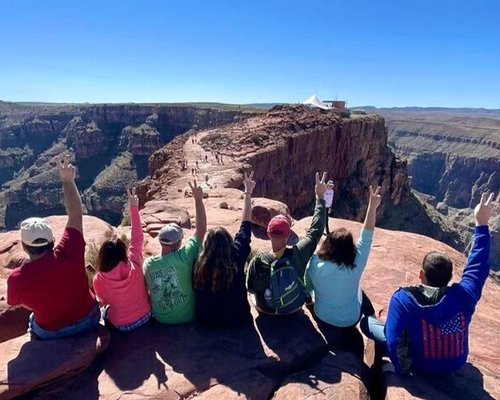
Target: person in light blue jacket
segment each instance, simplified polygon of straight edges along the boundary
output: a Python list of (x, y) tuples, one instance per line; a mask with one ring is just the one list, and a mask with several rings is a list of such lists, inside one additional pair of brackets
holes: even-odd
[(354, 243), (352, 233), (344, 228), (337, 228), (327, 235), (319, 250), (310, 260), (306, 272), (306, 283), (309, 291), (314, 293), (314, 312), (320, 320), (330, 325), (341, 328), (347, 328), (355, 326), (363, 315), (374, 315), (374, 310), (370, 301), (360, 288), (360, 280), (366, 265), (371, 246), (376, 217), (376, 211), (381, 202), (380, 187), (375, 190), (370, 185), (370, 196), (368, 208), (364, 223), (357, 244)]

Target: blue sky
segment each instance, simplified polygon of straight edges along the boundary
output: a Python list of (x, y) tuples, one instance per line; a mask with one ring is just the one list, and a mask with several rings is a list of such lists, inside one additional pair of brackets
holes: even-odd
[(212, 101), (232, 103), (271, 102), (299, 102), (316, 92), (321, 99), (334, 98), (345, 99), (352, 105), (401, 106), (439, 106), (500, 108), (500, 0), (383, 1), (292, 1), (265, 0), (233, 1), (130, 1), (92, 0), (80, 1), (0, 0), (0, 99), (12, 101), (83, 102), (165, 102)]

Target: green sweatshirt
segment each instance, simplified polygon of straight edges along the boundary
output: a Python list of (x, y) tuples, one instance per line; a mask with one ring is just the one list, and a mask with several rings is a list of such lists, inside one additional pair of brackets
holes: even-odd
[[(298, 276), (303, 280), (307, 264), (314, 252), (323, 232), (325, 223), (325, 203), (323, 199), (317, 199), (311, 225), (306, 233), (305, 237), (296, 244), (287, 248), (286, 254), (291, 260), (297, 271)], [(247, 287), (249, 292), (254, 295), (256, 307), (259, 311), (267, 313), (275, 313), (267, 305), (264, 295), (265, 290), (269, 288), (270, 274), (270, 268), (267, 268), (260, 263), (256, 264), (257, 255), (250, 261), (247, 273)]]

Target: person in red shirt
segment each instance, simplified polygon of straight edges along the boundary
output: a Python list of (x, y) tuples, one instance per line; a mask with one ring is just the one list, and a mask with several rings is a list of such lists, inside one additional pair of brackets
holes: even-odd
[(33, 311), (30, 317), (28, 331), (41, 339), (52, 339), (80, 334), (98, 326), (100, 319), (99, 307), (90, 289), (85, 269), (85, 243), (82, 232), (83, 211), (80, 196), (75, 183), (76, 168), (69, 163), (67, 156), (58, 160), (58, 172), (63, 185), (64, 200), (68, 219), (63, 235), (59, 243), (54, 248), (54, 239), (51, 227), (44, 218), (30, 218), (21, 222), (20, 233), (22, 246), (28, 257), (20, 266), (12, 271), (7, 280), (7, 304), (14, 306), (21, 306)]

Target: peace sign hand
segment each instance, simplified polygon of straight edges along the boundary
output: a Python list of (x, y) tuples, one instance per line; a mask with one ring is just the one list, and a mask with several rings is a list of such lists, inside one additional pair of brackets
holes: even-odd
[(69, 156), (67, 155), (63, 157), (58, 157), (57, 162), (58, 170), (60, 178), (63, 183), (68, 183), (74, 181), (76, 176), (76, 169), (69, 161)]
[(379, 186), (377, 186), (376, 190), (373, 190), (373, 188), (370, 184), (370, 191), (369, 204), (376, 208), (378, 208), (381, 203), (381, 194), (380, 196), (381, 187)]
[(247, 173), (245, 173), (245, 177), (243, 182), (245, 190), (245, 194), (246, 193), (250, 195), (252, 194), (255, 187), (256, 183), (253, 179), (254, 171), (251, 171), (250, 175), (247, 175)]
[(323, 172), (321, 180), (319, 178), (319, 172), (316, 172), (315, 181), (316, 179), (315, 186), (315, 190), (316, 198), (319, 199), (324, 199), (324, 195), (327, 188), (325, 181), (326, 179), (326, 172)]
[(492, 191), (488, 197), (487, 193), (482, 193), (481, 199), (479, 204), (475, 207), (474, 212), (475, 217), (477, 226), (488, 225), (489, 220), (493, 213), (493, 206), (494, 194)]
[(189, 186), (195, 199), (203, 199), (203, 191), (201, 187), (197, 185), (197, 181), (193, 179), (193, 183), (189, 182), (188, 183)]
[(127, 193), (129, 205), (131, 207), (137, 207), (139, 204), (139, 200), (137, 195), (136, 194), (136, 188), (134, 187), (130, 188), (127, 188)]

